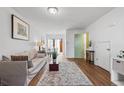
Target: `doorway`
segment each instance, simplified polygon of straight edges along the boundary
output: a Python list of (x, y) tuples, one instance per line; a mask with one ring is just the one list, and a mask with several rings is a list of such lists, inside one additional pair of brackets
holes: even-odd
[(89, 46), (89, 33), (87, 32), (83, 33), (80, 33), (74, 34), (74, 57), (77, 58), (86, 58), (86, 50)]
[(84, 42), (83, 37), (83, 33), (79, 33), (81, 34), (75, 34), (74, 39), (75, 39), (74, 42), (75, 54), (75, 58), (83, 58), (84, 56), (84, 49), (83, 42), (84, 44), (83, 40)]

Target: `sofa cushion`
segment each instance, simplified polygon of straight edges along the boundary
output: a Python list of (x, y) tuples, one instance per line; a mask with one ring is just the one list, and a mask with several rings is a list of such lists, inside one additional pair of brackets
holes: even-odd
[(31, 60), (28, 60), (28, 56), (11, 56), (11, 61), (27, 61), (28, 69), (34, 66), (33, 65), (33, 64)]
[(45, 58), (36, 58), (32, 60), (33, 66), (33, 67), (29, 69), (29, 74), (33, 74), (38, 72), (45, 63), (47, 58), (48, 57), (43, 57)]
[(36, 49), (31, 49), (31, 50), (18, 53), (14, 53), (13, 56), (28, 56), (28, 60), (32, 60), (33, 59), (37, 56), (37, 52)]
[(47, 55), (44, 53), (38, 53), (37, 56), (37, 58), (43, 58)]
[(30, 50), (28, 54), (29, 60), (31, 60), (35, 58), (36, 58), (37, 54), (37, 51), (35, 49), (31, 49), (33, 50)]
[(26, 82), (27, 78), (27, 73), (28, 75), (27, 70), (27, 62), (25, 61), (21, 61), (15, 62), (17, 61), (13, 61), (9, 62), (0, 62), (0, 78), (4, 81), (3, 84), (6, 85), (10, 85), (8, 86), (13, 85), (15, 86), (16, 84), (16, 86), (19, 85), (21, 86), (27, 84), (27, 80)]
[(28, 56), (29, 52), (27, 51), (23, 51), (25, 52), (14, 53), (11, 55), (20, 56)]

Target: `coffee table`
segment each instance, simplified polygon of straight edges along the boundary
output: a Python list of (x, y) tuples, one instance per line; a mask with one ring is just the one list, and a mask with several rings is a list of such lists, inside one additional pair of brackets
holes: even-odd
[(51, 63), (53, 64), (49, 64), (49, 71), (59, 71), (59, 64), (57, 63)]

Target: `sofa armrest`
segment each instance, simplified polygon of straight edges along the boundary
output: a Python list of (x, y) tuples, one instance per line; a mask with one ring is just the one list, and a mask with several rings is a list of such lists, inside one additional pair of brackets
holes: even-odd
[(0, 81), (4, 81), (5, 82), (5, 86), (6, 85), (12, 86), (10, 85), (14, 86), (18, 86), (27, 85), (26, 81), (27, 83), (27, 71), (28, 73), (27, 68), (27, 61), (14, 61), (16, 62), (12, 61), (14, 62), (0, 62)]

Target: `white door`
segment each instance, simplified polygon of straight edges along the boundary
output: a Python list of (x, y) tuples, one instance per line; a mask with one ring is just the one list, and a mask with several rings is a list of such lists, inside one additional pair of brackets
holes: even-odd
[(103, 68), (103, 69), (107, 69), (105, 70), (110, 71), (110, 42), (108, 41), (102, 41), (104, 42), (99, 42), (95, 43), (95, 64)]

